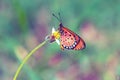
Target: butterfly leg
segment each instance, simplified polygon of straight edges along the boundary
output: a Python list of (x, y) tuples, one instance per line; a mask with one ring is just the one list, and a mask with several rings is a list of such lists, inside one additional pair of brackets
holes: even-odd
[(63, 51), (64, 49), (64, 48), (61, 44), (60, 46)]

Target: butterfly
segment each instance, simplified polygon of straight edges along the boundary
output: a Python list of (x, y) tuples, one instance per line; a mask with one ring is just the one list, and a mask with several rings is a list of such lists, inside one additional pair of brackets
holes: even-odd
[[(86, 45), (83, 39), (78, 35), (71, 30), (63, 26), (62, 22), (61, 22), (60, 18), (59, 18), (53, 14), (53, 16), (57, 18), (60, 22), (58, 30), (60, 34), (60, 45), (62, 50), (66, 49), (71, 50), (81, 50), (85, 48), (86, 46)], [(60, 14), (59, 15), (60, 17)]]

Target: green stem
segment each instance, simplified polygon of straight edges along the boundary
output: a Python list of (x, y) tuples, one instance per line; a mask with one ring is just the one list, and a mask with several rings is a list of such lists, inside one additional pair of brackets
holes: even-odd
[(31, 56), (34, 52), (35, 54), (35, 50), (36, 51), (46, 43), (46, 41), (43, 42), (33, 49), (24, 59), (18, 68), (14, 76), (13, 80), (16, 80), (23, 66)]

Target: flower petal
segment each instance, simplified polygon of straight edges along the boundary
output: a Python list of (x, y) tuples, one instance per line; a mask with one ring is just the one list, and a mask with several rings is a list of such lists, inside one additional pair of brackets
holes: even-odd
[(55, 32), (55, 28), (53, 27), (52, 29), (52, 33), (54, 33)]
[(58, 44), (59, 46), (60, 44), (60, 42), (57, 38), (56, 41)]

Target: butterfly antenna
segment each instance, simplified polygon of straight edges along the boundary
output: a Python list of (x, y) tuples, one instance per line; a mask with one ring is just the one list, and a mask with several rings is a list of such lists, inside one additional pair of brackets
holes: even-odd
[(53, 13), (52, 15), (60, 22), (61, 22), (59, 18)]
[(61, 15), (60, 12), (58, 13), (59, 17), (60, 23), (62, 23)]
[(58, 13), (59, 15), (59, 17), (58, 17), (53, 13), (51, 14), (61, 23), (60, 13)]

